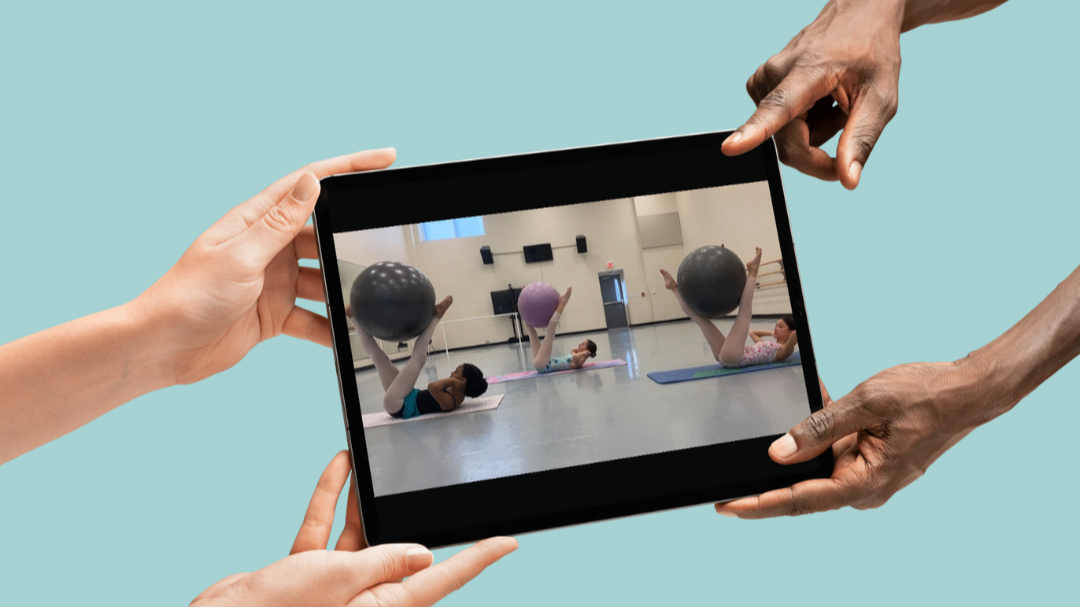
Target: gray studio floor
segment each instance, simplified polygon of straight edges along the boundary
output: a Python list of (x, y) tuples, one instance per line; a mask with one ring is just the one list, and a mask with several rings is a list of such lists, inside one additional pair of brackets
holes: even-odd
[[(795, 366), (660, 386), (645, 376), (649, 372), (707, 365), (714, 362), (697, 327), (689, 321), (558, 337), (552, 353), (562, 355), (588, 337), (598, 344), (597, 360), (623, 358), (629, 365), (490, 385), (488, 394), (506, 393), (496, 410), (413, 421), (366, 430), (375, 491), (378, 496), (567, 467), (786, 432), (809, 413), (802, 366)], [(449, 353), (453, 367), (468, 361), (480, 367), (486, 376), (522, 371), (516, 345), (500, 345)], [(374, 369), (356, 372), (362, 413), (382, 412), (382, 388)], [(430, 355), (417, 388), (450, 374), (445, 352)], [(774, 319), (755, 320), (751, 329), (771, 330)], [(731, 321), (716, 322), (726, 335)]]

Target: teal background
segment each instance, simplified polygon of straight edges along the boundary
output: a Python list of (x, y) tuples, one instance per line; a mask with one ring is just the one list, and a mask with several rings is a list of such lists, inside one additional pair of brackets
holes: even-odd
[[(735, 128), (754, 108), (743, 87), (749, 74), (817, 15), (818, 2), (763, 3), (333, 3), (296, 5), (261, 3), (0, 3), (0, 187), (3, 265), (1, 343), (128, 301), (163, 274), (198, 235), (232, 207), (303, 163), (362, 149), (396, 145), (403, 166)], [(785, 185), (821, 374), (836, 398), (883, 368), (908, 361), (954, 360), (991, 340), (1024, 316), (1077, 266), (1077, 254), (1075, 29), (1080, 3), (1016, 1), (972, 20), (923, 28), (904, 35), (899, 114), (886, 130), (856, 192), (785, 170)], [(968, 437), (883, 508), (756, 522), (723, 518), (704, 506), (521, 536), (519, 549), (442, 604), (737, 604), (1077, 604), (1076, 447), (1078, 368), (1074, 361), (1011, 411)], [(260, 568), (286, 555), (320, 471), (345, 444), (331, 351), (284, 336), (260, 345), (237, 367), (201, 383), (148, 394), (64, 437), (0, 467), (0, 604), (186, 604), (205, 587), (232, 573)]]

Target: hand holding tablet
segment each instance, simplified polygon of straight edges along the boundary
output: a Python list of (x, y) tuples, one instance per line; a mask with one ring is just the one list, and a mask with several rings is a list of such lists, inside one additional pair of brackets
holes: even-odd
[(337, 500), (351, 473), (350, 460), (346, 451), (335, 456), (321, 476), (289, 556), (256, 572), (233, 575), (213, 585), (193, 600), (192, 605), (308, 605), (333, 606), (430, 606), (474, 578), (489, 565), (516, 549), (517, 543), (513, 538), (494, 538), (483, 541), (434, 566), (432, 553), (420, 545), (397, 544), (366, 548), (354, 492), (349, 493), (346, 524), (333, 551), (327, 551)]
[(140, 296), (126, 304), (34, 334), (0, 347), (0, 383), (4, 388), (3, 406), (0, 410), (0, 464), (63, 435), (138, 396), (168, 386), (195, 382), (234, 366), (259, 342), (283, 333), (325, 345), (331, 343), (327, 319), (295, 305), (297, 297), (319, 301), (325, 299), (319, 270), (299, 267), (298, 260), (317, 256), (314, 233), (306, 224), (319, 193), (318, 179), (332, 174), (385, 168), (395, 160), (393, 149), (366, 151), (313, 163), (279, 179), (256, 196), (233, 208), (198, 238), (171, 269)]

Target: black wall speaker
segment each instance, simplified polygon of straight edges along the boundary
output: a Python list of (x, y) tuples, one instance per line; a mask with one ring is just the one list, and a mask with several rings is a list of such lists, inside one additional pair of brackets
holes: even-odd
[(482, 246), (480, 250), (481, 255), (483, 262), (483, 264), (488, 265), (493, 264), (493, 256), (491, 250), (489, 246)]
[(579, 235), (576, 237), (577, 251), (579, 253), (587, 253), (586, 238), (584, 235)]

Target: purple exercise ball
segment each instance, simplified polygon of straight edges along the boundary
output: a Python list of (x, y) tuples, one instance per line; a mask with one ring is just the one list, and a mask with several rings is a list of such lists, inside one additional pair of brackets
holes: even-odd
[(552, 286), (541, 282), (536, 282), (525, 286), (520, 293), (518, 300), (518, 311), (525, 322), (534, 327), (546, 327), (559, 304), (560, 293)]

